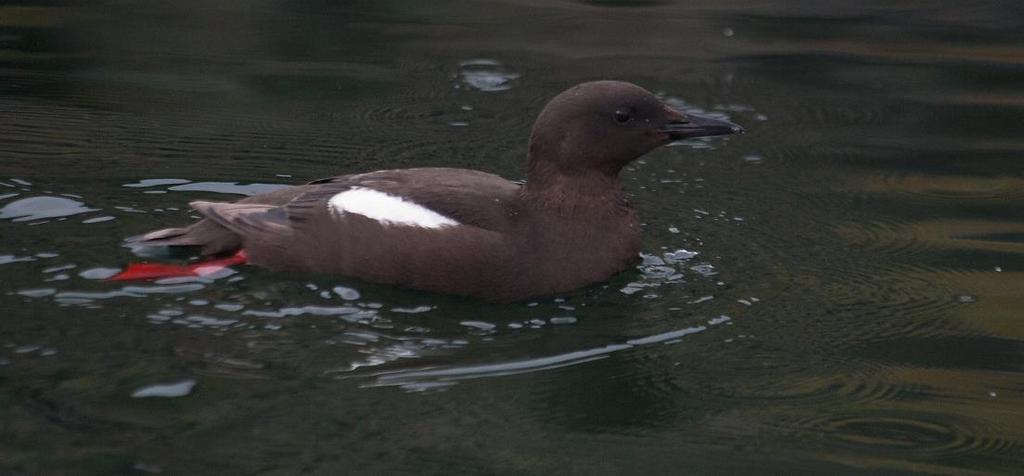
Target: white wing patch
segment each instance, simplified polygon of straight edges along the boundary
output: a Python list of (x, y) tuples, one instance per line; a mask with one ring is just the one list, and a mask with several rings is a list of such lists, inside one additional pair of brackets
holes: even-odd
[(460, 225), (460, 223), (436, 212), (413, 202), (375, 190), (359, 187), (353, 187), (330, 198), (328, 202), (329, 209), (338, 214), (355, 213), (388, 225), (413, 226), (427, 228), (441, 228)]

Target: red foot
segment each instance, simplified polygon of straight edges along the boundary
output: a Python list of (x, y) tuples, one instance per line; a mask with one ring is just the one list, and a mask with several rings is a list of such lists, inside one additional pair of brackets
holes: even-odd
[(244, 250), (240, 250), (233, 255), (225, 258), (214, 259), (186, 265), (154, 263), (133, 263), (119, 273), (109, 278), (108, 281), (121, 281), (155, 279), (178, 277), (202, 277), (220, 271), (230, 266), (248, 263), (248, 257)]

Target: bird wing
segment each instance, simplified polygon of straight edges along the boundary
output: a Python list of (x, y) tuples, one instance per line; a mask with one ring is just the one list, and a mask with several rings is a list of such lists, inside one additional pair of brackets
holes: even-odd
[(288, 189), (286, 202), (282, 204), (263, 204), (260, 195), (235, 203), (224, 203), (199, 201), (189, 204), (199, 213), (235, 234), (246, 237), (247, 241), (257, 240), (279, 247), (288, 242), (287, 237), (297, 235), (314, 235), (324, 232), (310, 228), (335, 221), (328, 203), (335, 195), (356, 188), (366, 188), (392, 195), (434, 211), (463, 225), (500, 233), (509, 227), (520, 185), (491, 174), (465, 169), (437, 168), (415, 169), (389, 170), (326, 178)]
[(388, 194), (416, 204), (465, 225), (499, 232), (507, 229), (521, 186), (495, 175), (472, 170), (447, 168), (421, 168), (415, 169), (389, 170), (335, 177), (315, 181), (306, 185), (307, 190), (282, 207), (294, 225), (298, 226), (324, 213), (329, 213), (328, 201), (337, 194), (356, 188), (365, 188)]

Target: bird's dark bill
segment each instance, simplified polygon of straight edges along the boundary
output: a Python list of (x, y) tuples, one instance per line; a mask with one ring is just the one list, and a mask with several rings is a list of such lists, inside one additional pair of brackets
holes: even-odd
[(724, 135), (742, 133), (744, 128), (729, 121), (702, 116), (687, 114), (683, 120), (679, 120), (668, 122), (660, 131), (668, 134), (670, 140), (674, 141), (692, 138)]

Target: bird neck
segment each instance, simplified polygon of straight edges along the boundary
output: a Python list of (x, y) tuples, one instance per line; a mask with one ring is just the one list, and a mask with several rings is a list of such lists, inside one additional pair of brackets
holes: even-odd
[(616, 214), (628, 208), (617, 172), (594, 169), (561, 170), (557, 165), (546, 161), (531, 160), (523, 193), (525, 201), (541, 209), (567, 216)]

